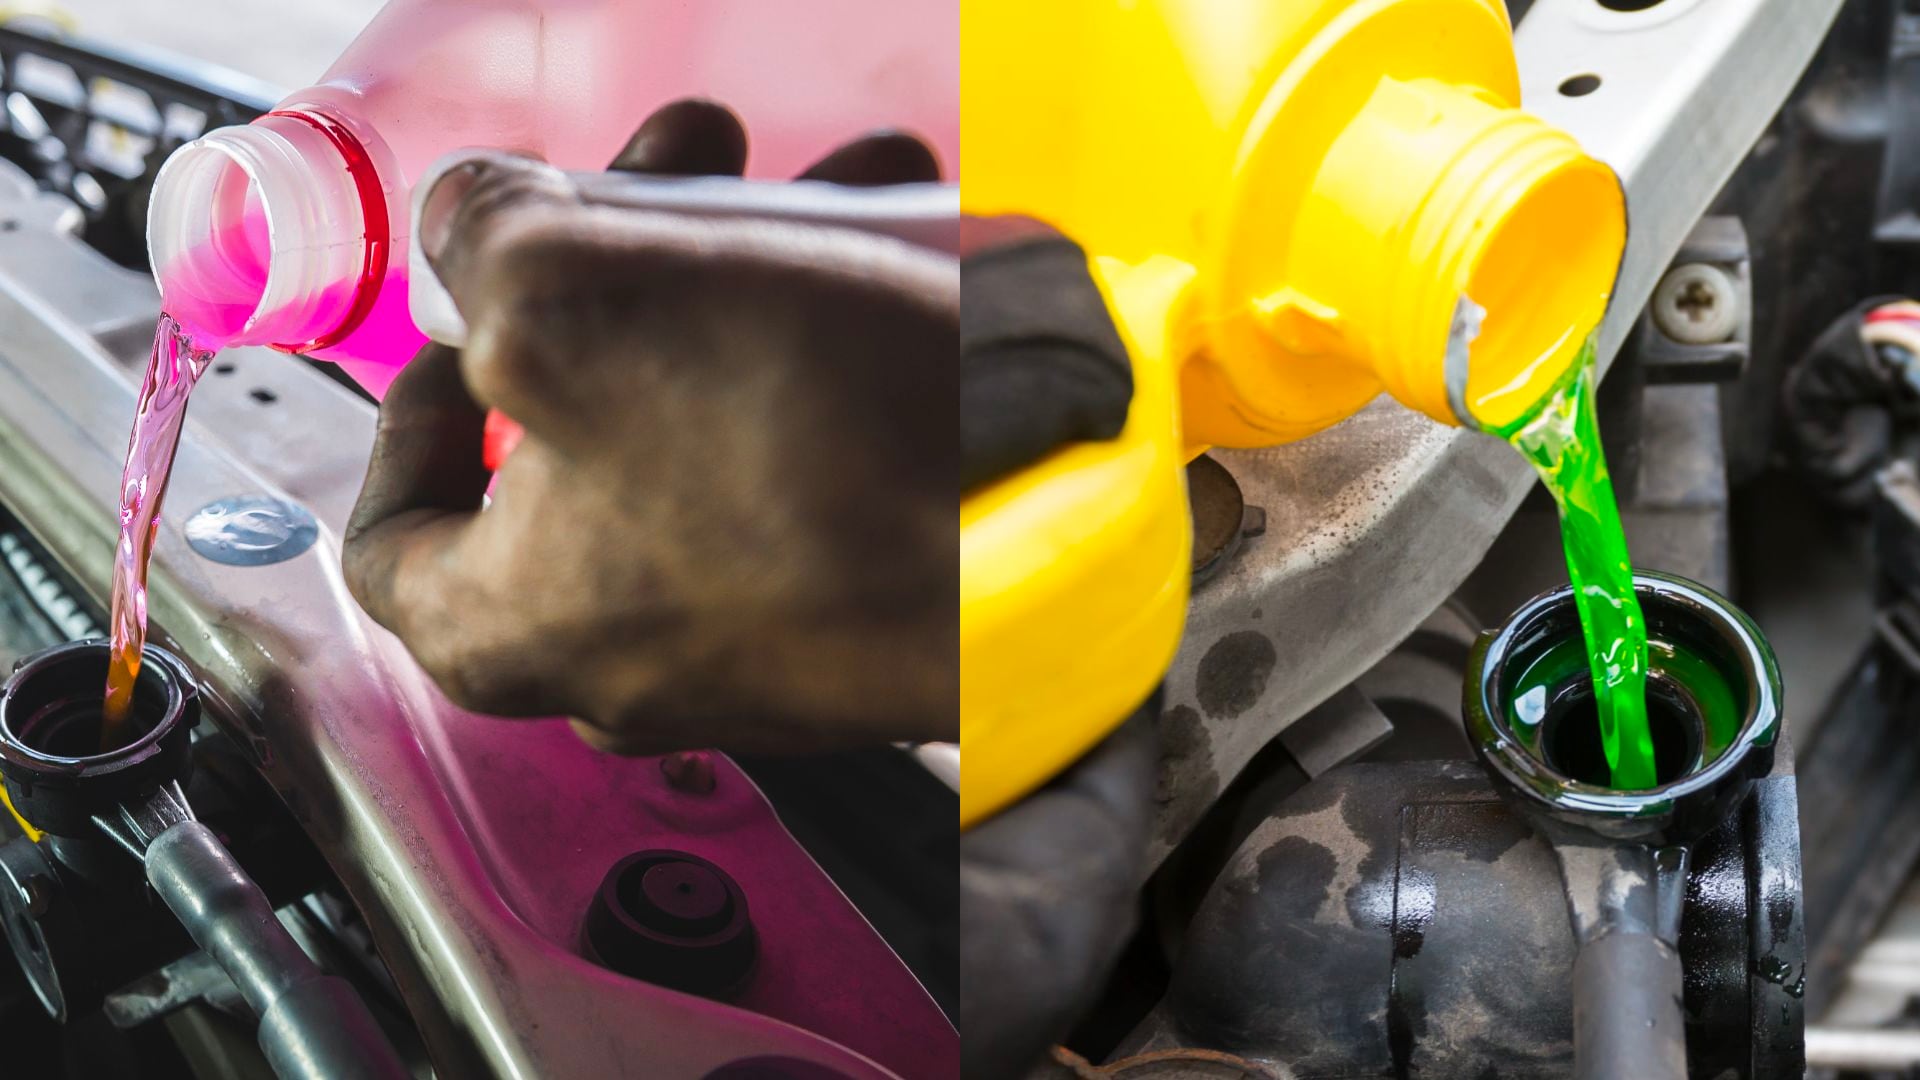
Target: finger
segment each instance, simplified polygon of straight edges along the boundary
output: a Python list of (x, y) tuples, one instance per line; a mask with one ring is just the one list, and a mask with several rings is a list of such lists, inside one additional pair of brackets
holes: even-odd
[(496, 264), (491, 249), (516, 222), (527, 217), (550, 216), (580, 206), (577, 194), (562, 172), (534, 159), (493, 152), (480, 159), (467, 162), (438, 177), (421, 202), (419, 245), (438, 278), (463, 314), (469, 314), (477, 279)]
[(934, 151), (916, 136), (900, 131), (879, 131), (864, 136), (837, 149), (807, 169), (798, 178), (858, 186), (875, 186), (906, 183), (937, 182), (941, 177), (940, 165)]
[[(648, 361), (756, 353), (770, 334), (813, 332), (819, 298), (853, 292), (859, 301), (898, 311), (919, 303), (943, 318), (958, 311), (958, 273), (951, 261), (846, 229), (792, 230), (750, 220), (722, 220), (579, 204), (567, 190), (556, 193), (545, 167), (508, 161), (489, 163), (467, 189), (444, 247), (432, 256), (440, 279), (469, 326), (461, 367), (474, 400), (506, 414), (557, 447), (576, 449), (612, 435), (605, 427), (630, 420), (613, 403), (631, 400)], [(631, 358), (629, 363), (600, 362), (610, 351)], [(735, 316), (745, 306), (757, 317), (744, 323)]]
[(384, 400), (367, 478), (346, 529), (343, 545), (343, 572), (350, 590), (371, 617), (410, 642), (438, 628), (420, 625), (445, 605), (420, 602), (441, 586), (452, 560), (446, 557), (479, 508), (490, 477), (480, 462), (484, 414), (467, 392), (459, 367), (459, 352), (431, 343), (400, 373)]
[(1115, 438), (1125, 425), (1133, 392), (1132, 370), (1124, 343), (1090, 271), (1085, 253), (1066, 237), (1028, 218), (963, 219), (961, 233), (963, 249), (959, 395), (961, 487), (964, 492), (1028, 466), (1064, 444)]
[(739, 176), (744, 172), (748, 153), (748, 138), (743, 124), (732, 111), (720, 103), (706, 99), (687, 98), (664, 105), (647, 118), (610, 165), (609, 170), (676, 176)]

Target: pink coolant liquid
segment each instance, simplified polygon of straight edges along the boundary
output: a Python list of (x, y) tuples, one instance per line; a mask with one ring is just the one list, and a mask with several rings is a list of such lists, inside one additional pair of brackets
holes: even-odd
[(121, 745), (146, 636), (147, 568), (159, 523), (159, 515), (192, 388), (211, 360), (212, 352), (198, 348), (172, 317), (163, 314), (157, 325), (149, 365), (140, 390), (122, 478), (119, 539), (115, 558), (112, 600), (110, 663), (101, 736), (102, 753)]

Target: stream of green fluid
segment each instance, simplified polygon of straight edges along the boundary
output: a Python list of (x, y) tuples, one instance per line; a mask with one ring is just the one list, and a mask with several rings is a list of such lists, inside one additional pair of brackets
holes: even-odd
[(1534, 465), (1558, 505), (1566, 560), (1585, 639), (1604, 751), (1615, 789), (1636, 790), (1656, 787), (1655, 761), (1645, 702), (1647, 643), (1645, 622), (1633, 585), (1633, 571), (1599, 435), (1594, 403), (1595, 359), (1593, 340), (1589, 337), (1567, 379), (1512, 428), (1497, 432)]

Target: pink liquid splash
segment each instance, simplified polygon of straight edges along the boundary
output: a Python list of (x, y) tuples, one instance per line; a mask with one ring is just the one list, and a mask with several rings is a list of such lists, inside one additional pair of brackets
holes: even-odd
[(170, 315), (163, 314), (158, 322), (150, 360), (138, 400), (123, 473), (120, 512), (120, 533), (116, 552), (111, 602), (110, 657), (102, 731), (102, 752), (120, 746), (141, 664), (147, 628), (147, 570), (159, 523), (159, 518), (191, 391), (213, 356), (212, 350), (201, 350)]

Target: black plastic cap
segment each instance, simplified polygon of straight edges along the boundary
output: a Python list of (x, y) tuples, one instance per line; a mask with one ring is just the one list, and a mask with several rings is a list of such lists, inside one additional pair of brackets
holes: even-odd
[(630, 854), (612, 866), (594, 897), (585, 921), (583, 946), (588, 957), (610, 969), (644, 981), (708, 997), (727, 997), (744, 985), (757, 960), (757, 940), (744, 893), (728, 874), (710, 861), (683, 852), (655, 848)]

